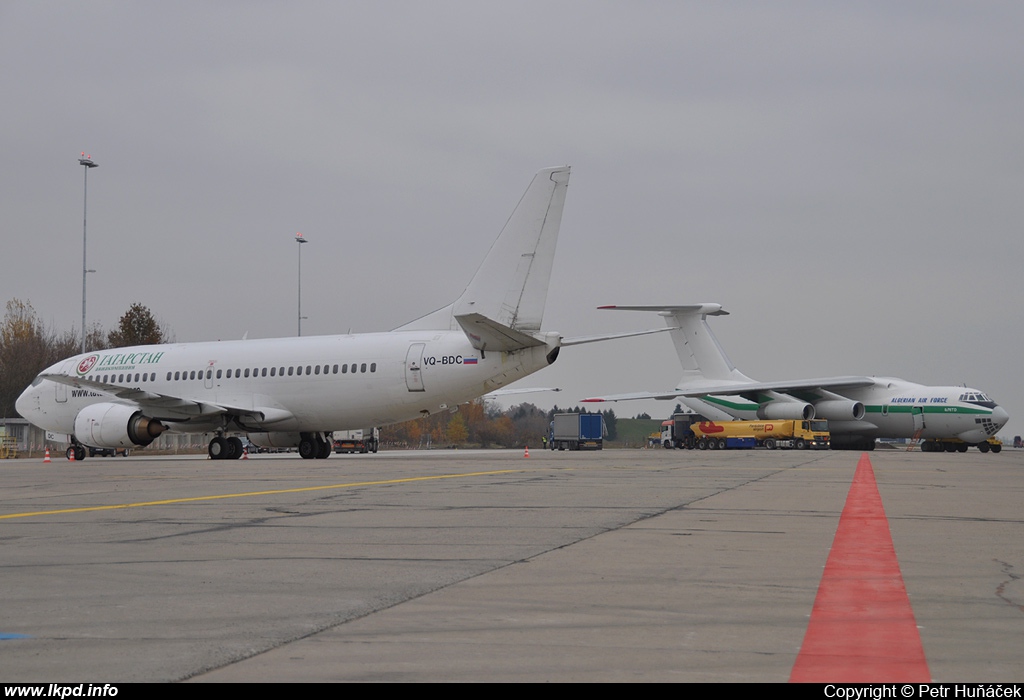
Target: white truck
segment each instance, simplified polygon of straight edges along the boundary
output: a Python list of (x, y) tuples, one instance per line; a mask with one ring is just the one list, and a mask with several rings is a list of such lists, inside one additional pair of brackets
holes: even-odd
[(334, 440), (333, 445), (335, 453), (377, 453), (379, 446), (379, 427), (344, 431), (337, 431), (333, 433)]

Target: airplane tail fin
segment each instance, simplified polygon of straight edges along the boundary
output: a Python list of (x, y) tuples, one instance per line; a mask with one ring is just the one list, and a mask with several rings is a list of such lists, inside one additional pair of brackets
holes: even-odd
[(456, 330), (460, 328), (459, 316), (479, 315), (524, 334), (540, 331), (570, 171), (569, 165), (541, 170), (534, 178), (463, 294), (450, 305), (402, 326), (395, 330)]
[(752, 381), (735, 367), (706, 322), (706, 316), (728, 315), (721, 305), (711, 303), (675, 306), (601, 306), (600, 309), (656, 312), (665, 317), (674, 344), (684, 373), (679, 386), (702, 380), (729, 380)]

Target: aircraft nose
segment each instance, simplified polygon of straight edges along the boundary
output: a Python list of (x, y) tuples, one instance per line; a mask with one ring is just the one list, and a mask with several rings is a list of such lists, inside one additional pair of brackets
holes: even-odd
[(32, 385), (28, 386), (14, 402), (14, 409), (20, 417), (30, 421), (39, 410), (39, 389), (34, 382)]
[(30, 419), (35, 403), (32, 399), (34, 394), (35, 386), (29, 386), (20, 394), (15, 403), (15, 407), (18, 414), (24, 418)]
[(995, 424), (1001, 429), (1009, 420), (1009, 414), (1000, 406), (996, 406), (992, 412), (992, 419)]

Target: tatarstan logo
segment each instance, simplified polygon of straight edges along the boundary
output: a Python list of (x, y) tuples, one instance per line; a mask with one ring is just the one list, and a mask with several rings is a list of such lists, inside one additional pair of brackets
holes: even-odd
[(77, 373), (80, 375), (85, 375), (93, 368), (99, 359), (99, 355), (94, 354), (82, 360), (77, 367)]

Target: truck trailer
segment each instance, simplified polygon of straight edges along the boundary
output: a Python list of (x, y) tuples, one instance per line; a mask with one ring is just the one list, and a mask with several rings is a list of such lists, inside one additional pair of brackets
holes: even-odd
[[(826, 420), (729, 421), (725, 422), (693, 420), (689, 426), (690, 436), (685, 436), (677, 418), (689, 414), (676, 414), (672, 426), (663, 426), (663, 445), (670, 447), (676, 446), (688, 449), (724, 449), (738, 447), (763, 447), (767, 449), (828, 449), (831, 443)], [(677, 441), (667, 432), (669, 428), (682, 437)]]
[(554, 415), (549, 427), (549, 439), (548, 444), (551, 450), (573, 450), (590, 449), (599, 450), (603, 448), (604, 428), (604, 423), (602, 414), (566, 413)]
[(339, 454), (344, 453), (377, 453), (379, 445), (379, 428), (367, 428), (358, 430), (334, 431), (333, 435), (334, 439), (333, 446), (335, 452)]

